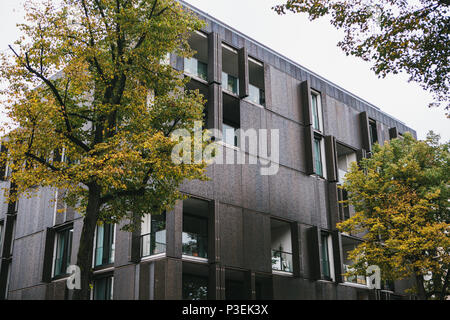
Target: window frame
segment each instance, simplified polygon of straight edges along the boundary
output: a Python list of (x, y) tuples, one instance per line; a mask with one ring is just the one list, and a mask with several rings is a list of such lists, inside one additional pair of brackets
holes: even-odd
[[(319, 132), (322, 133), (323, 131), (323, 115), (322, 100), (321, 93), (318, 91), (311, 88), (310, 92), (311, 98), (311, 104), (312, 122), (312, 126), (315, 132)], [(313, 98), (314, 96), (316, 103), (316, 107), (314, 111), (314, 109)], [(318, 127), (318, 129), (315, 124), (315, 120), (317, 117)]]
[[(106, 272), (108, 273), (103, 273), (99, 275), (94, 276), (93, 282), (93, 286), (91, 290), (91, 300), (102, 301), (104, 301), (113, 300), (114, 292), (114, 274), (110, 272)], [(96, 285), (98, 281), (102, 281), (104, 280), (109, 281), (107, 284), (106, 288), (107, 290), (109, 285), (109, 299), (96, 299)]]
[[(64, 277), (68, 275), (67, 271), (67, 267), (70, 265), (70, 261), (72, 257), (73, 235), (74, 228), (72, 223), (55, 229), (54, 230), (55, 235), (54, 236), (53, 249), (52, 264), (51, 276), (52, 280)], [(69, 236), (65, 241), (64, 248), (63, 257), (59, 259), (63, 260), (61, 261), (66, 261), (67, 265), (64, 272), (61, 265), (60, 269), (60, 273), (56, 274), (58, 248), (59, 240), (60, 235), (67, 232)], [(71, 241), (66, 240), (68, 239)]]
[[(104, 227), (106, 225), (110, 226), (109, 235), (111, 234), (111, 228), (113, 234), (112, 241), (109, 245), (108, 250), (105, 250), (105, 239), (103, 234), (102, 253), (102, 260), (100, 264), (97, 264), (97, 260), (98, 240), (98, 232), (100, 225), (97, 225), (96, 227), (94, 239), (93, 262), (93, 268), (95, 269), (104, 268), (114, 264), (115, 258), (115, 251), (116, 229), (116, 224), (110, 224), (104, 223), (100, 226)], [(106, 251), (109, 263), (103, 263), (105, 257), (105, 253)]]

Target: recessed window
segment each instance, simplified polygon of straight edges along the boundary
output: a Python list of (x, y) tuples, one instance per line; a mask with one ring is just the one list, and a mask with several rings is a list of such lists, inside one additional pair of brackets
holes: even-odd
[(262, 63), (256, 60), (249, 57), (248, 61), (249, 75), (249, 95), (247, 98), (247, 100), (259, 105), (265, 106), (265, 89), (264, 91), (265, 86), (264, 79), (264, 67)]
[(322, 279), (327, 280), (333, 280), (334, 276), (333, 264), (332, 257), (333, 254), (332, 249), (332, 241), (331, 236), (329, 233), (322, 231), (321, 234), (320, 248), (321, 252), (321, 259), (322, 275)]
[(97, 226), (96, 235), (95, 261), (94, 266), (99, 266), (114, 263), (115, 241), (115, 224), (110, 224), (105, 223)]
[[(346, 236), (342, 236), (342, 242), (343, 255), (344, 263), (343, 262), (344, 269), (344, 273), (352, 272), (355, 271), (352, 265), (356, 262), (354, 260), (350, 259), (349, 254), (352, 251), (363, 241), (352, 238)], [(344, 276), (344, 282), (347, 282), (357, 284), (366, 285), (366, 278), (365, 274), (355, 274), (357, 275)]]
[(62, 230), (56, 231), (55, 240), (54, 266), (53, 276), (58, 276), (67, 274), (67, 269), (70, 264), (72, 245), (73, 232), (73, 228), (67, 228)]
[(141, 257), (145, 257), (163, 253), (167, 252), (166, 251), (166, 212), (158, 215), (145, 215), (141, 227)]
[(235, 95), (239, 95), (239, 84), (238, 59), (238, 55), (236, 50), (222, 43), (222, 90), (226, 91)]
[(196, 199), (188, 199), (183, 202), (183, 221), (182, 244), (182, 252), (184, 256), (207, 259), (208, 257), (208, 202)]
[(369, 130), (370, 140), (372, 145), (378, 142), (377, 127), (375, 120), (369, 119)]
[(316, 92), (313, 91), (311, 94), (311, 100), (312, 116), (313, 126), (314, 130), (322, 132), (322, 110), (320, 94)]
[(271, 236), (272, 270), (293, 273), (293, 268), (292, 246), (291, 229), (290, 224), (286, 222), (274, 219), (271, 219)]
[(113, 276), (107, 276), (109, 277), (104, 277), (98, 278), (94, 280), (93, 289), (93, 299), (96, 300), (113, 300), (113, 284), (114, 280)]
[(208, 55), (208, 41), (207, 37), (203, 34), (199, 32), (194, 32), (189, 40), (189, 44), (192, 49), (196, 52), (193, 57), (184, 59), (184, 70), (187, 75), (207, 82)]
[(229, 95), (223, 93), (223, 117), (222, 134), (222, 138), (223, 142), (231, 146), (238, 147), (240, 143), (239, 138), (238, 131), (240, 128), (240, 106), (239, 99)]
[(323, 163), (323, 139), (320, 137), (314, 137), (314, 155), (315, 169), (315, 173), (319, 176), (323, 177), (324, 176)]

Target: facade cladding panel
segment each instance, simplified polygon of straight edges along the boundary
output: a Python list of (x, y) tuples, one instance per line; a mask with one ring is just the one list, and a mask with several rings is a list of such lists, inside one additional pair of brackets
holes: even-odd
[[(128, 233), (115, 226), (115, 240), (102, 239), (103, 245), (115, 255), (104, 264), (94, 268), (94, 283), (99, 286), (92, 296), (108, 299), (218, 299), (232, 298), (253, 299), (373, 299), (377, 297), (357, 278), (350, 280), (340, 275), (346, 268), (343, 246), (350, 242), (337, 232), (336, 224), (340, 219), (337, 187), (341, 168), (337, 169), (337, 145), (345, 146), (355, 158), (370, 154), (370, 123), (375, 123), (379, 143), (407, 132), (416, 136), (415, 131), (370, 104), (198, 10), (185, 4), (207, 22), (199, 41), (205, 41), (207, 70), (200, 70), (207, 81), (192, 79), (190, 85), (194, 88), (201, 86), (208, 87), (208, 128), (221, 128), (224, 118), (231, 119), (235, 128), (248, 129), (279, 129), (280, 145), (277, 175), (260, 175), (261, 164), (213, 164), (208, 169), (209, 182), (190, 181), (183, 184), (180, 190), (192, 198), (177, 204), (173, 212), (168, 212), (164, 219), (148, 219), (150, 233), (143, 238), (139, 232)], [(36, 198), (19, 200), (15, 208), (4, 203), (3, 193), (0, 206), (1, 243), (0, 297), (4, 299), (69, 299), (72, 293), (63, 285), (66, 274), (55, 276), (55, 234), (64, 229), (72, 228), (71, 264), (75, 264), (83, 218), (68, 208), (64, 214), (56, 211), (65, 205), (60, 202), (50, 202), (59, 195), (52, 188), (36, 191)], [(232, 81), (237, 94), (222, 91), (222, 66), (230, 64), (234, 60)], [(320, 95), (320, 128), (313, 128), (311, 93)], [(400, 282), (390, 286), (386, 296), (408, 299), (403, 290), (408, 285)], [(182, 70), (185, 62), (172, 54), (170, 61), (173, 67)], [(322, 232), (330, 234), (327, 253), (321, 250)], [(185, 221), (202, 221), (203, 230), (182, 222), (185, 215), (192, 217)], [(237, 55), (229, 61), (222, 61), (224, 49)], [(148, 252), (155, 253), (141, 258), (144, 241)], [(320, 141), (321, 152), (314, 152), (314, 141)], [(324, 271), (321, 262), (327, 258), (330, 270)], [(229, 103), (233, 106), (232, 112), (225, 115)], [(241, 154), (239, 148), (233, 147), (235, 154)], [(319, 162), (323, 172), (317, 174)]]

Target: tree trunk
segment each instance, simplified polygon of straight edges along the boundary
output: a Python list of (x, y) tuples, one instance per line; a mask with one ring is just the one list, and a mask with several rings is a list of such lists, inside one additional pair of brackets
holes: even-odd
[(92, 262), (94, 242), (94, 236), (98, 218), (99, 217), (100, 201), (101, 192), (100, 191), (100, 187), (94, 183), (89, 188), (88, 202), (85, 216), (83, 220), (83, 226), (80, 239), (77, 257), (77, 265), (80, 269), (81, 273), (81, 289), (77, 290), (74, 289), (73, 300), (90, 300), (90, 286), (92, 279)]
[(418, 298), (421, 300), (427, 300), (426, 292), (425, 292), (423, 276), (421, 275), (416, 274), (415, 279), (416, 277), (416, 283)]

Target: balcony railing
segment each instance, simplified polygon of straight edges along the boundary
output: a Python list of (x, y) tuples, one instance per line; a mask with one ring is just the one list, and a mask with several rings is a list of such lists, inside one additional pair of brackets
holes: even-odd
[(150, 233), (142, 235), (141, 236), (141, 257), (146, 257), (166, 252), (166, 245), (165, 240), (161, 240), (166, 238), (165, 237), (165, 230), (164, 230), (154, 233)]
[(207, 252), (209, 248), (207, 247), (208, 241), (207, 237), (197, 234), (193, 233), (183, 232), (182, 237), (182, 250), (184, 255), (202, 258), (208, 258)]
[(265, 106), (265, 94), (264, 90), (250, 84), (249, 85), (249, 93), (248, 100), (256, 104), (258, 104), (264, 106)]
[(200, 61), (194, 58), (185, 58), (184, 63), (184, 69), (186, 74), (199, 78), (205, 81), (207, 81), (207, 64)]
[(235, 77), (224, 72), (222, 72), (222, 83), (223, 89), (236, 95), (240, 94), (239, 93), (239, 79)]
[(276, 250), (272, 250), (272, 268), (273, 270), (286, 272), (292, 273), (293, 272), (292, 263), (293, 259), (292, 258), (292, 253)]

